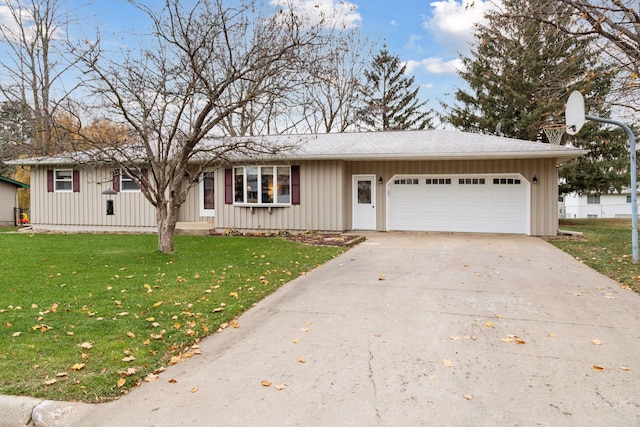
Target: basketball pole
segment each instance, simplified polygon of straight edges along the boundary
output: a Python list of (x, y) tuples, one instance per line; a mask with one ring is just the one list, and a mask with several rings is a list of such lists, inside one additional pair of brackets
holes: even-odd
[(624, 123), (617, 121), (593, 116), (585, 115), (585, 119), (598, 122), (616, 125), (624, 129), (628, 137), (630, 145), (630, 157), (631, 191), (632, 217), (632, 246), (633, 262), (638, 264), (638, 248), (637, 201), (636, 155), (636, 142), (635, 137), (631, 129)]

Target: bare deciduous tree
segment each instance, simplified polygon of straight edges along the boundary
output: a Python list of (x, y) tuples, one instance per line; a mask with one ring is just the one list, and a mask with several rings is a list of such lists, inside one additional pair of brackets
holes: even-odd
[[(158, 249), (163, 252), (174, 252), (173, 238), (179, 211), (190, 188), (196, 185), (201, 171), (213, 165), (219, 165), (233, 156), (272, 154), (287, 147), (266, 146), (259, 138), (232, 139), (224, 137), (223, 127), (239, 114), (249, 114), (261, 105), (268, 105), (269, 96), (284, 99), (287, 90), (298, 81), (300, 69), (315, 61), (328, 36), (323, 22), (313, 21), (285, 7), (274, 9), (257, 1), (231, 3), (221, 0), (184, 2), (179, 0), (167, 0), (158, 11), (138, 1), (130, 2), (144, 12), (151, 22), (150, 44), (121, 58), (111, 57), (93, 45), (94, 55), (78, 51), (78, 56), (91, 79), (87, 82), (93, 95), (102, 102), (95, 106), (104, 114), (127, 125), (131, 131), (126, 145), (115, 145), (96, 140), (91, 154), (94, 160), (109, 163), (124, 169), (133, 177), (150, 203), (155, 207), (158, 230)], [(140, 166), (148, 168), (148, 175), (135, 172)], [(248, 126), (238, 133), (252, 134)]]
[[(609, 48), (604, 50), (610, 55), (611, 62), (615, 64), (619, 71), (617, 89), (612, 99), (612, 104), (640, 113), (640, 5), (637, 0), (557, 0), (559, 13), (570, 14), (573, 18), (574, 25), (562, 27), (558, 26), (556, 21), (541, 18), (541, 22), (555, 26), (575, 36), (597, 36), (607, 43)], [(543, 6), (548, 2), (544, 0), (536, 0)]]
[(31, 111), (21, 114), (30, 118), (28, 141), (31, 155), (49, 155), (55, 151), (55, 116), (77, 87), (72, 80), (65, 78), (80, 58), (73, 59), (68, 53), (67, 47), (71, 45), (66, 28), (74, 22), (65, 6), (65, 0), (6, 0), (3, 7), (5, 20), (0, 23), (0, 47), (2, 51), (0, 63), (0, 71), (3, 77), (0, 81), (0, 93), (7, 102), (28, 107)]

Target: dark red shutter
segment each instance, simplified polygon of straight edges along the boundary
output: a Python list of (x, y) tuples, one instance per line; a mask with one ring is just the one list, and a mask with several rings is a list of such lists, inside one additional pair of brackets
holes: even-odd
[(47, 172), (47, 192), (53, 192), (54, 190), (54, 171), (50, 169), (48, 169)]
[(112, 189), (117, 192), (120, 192), (120, 171), (119, 169), (115, 169), (113, 170)]
[(231, 168), (227, 168), (229, 169), (225, 169), (225, 204), (233, 204), (233, 172)]
[(80, 174), (78, 170), (73, 170), (72, 179), (72, 186), (73, 192), (80, 192)]
[(300, 165), (291, 165), (291, 203), (294, 205), (300, 205)]

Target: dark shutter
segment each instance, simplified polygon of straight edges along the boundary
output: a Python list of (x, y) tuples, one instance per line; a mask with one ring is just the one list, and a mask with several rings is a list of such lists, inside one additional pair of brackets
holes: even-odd
[(73, 170), (72, 179), (72, 186), (73, 192), (80, 192), (80, 174), (78, 170)]
[(115, 169), (113, 170), (112, 189), (117, 192), (120, 192), (120, 171), (119, 169)]
[(300, 205), (300, 165), (291, 165), (291, 203), (294, 205)]
[(233, 172), (231, 168), (227, 168), (229, 169), (225, 169), (225, 204), (233, 204)]
[(47, 192), (53, 192), (54, 190), (54, 172), (52, 169), (48, 169), (47, 172)]

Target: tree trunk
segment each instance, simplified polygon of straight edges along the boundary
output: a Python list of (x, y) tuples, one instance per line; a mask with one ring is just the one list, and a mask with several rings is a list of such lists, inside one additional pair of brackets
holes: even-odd
[(159, 205), (156, 212), (156, 216), (158, 231), (158, 251), (165, 253), (174, 253), (174, 239), (175, 229), (178, 218), (179, 209), (171, 202), (166, 202)]

